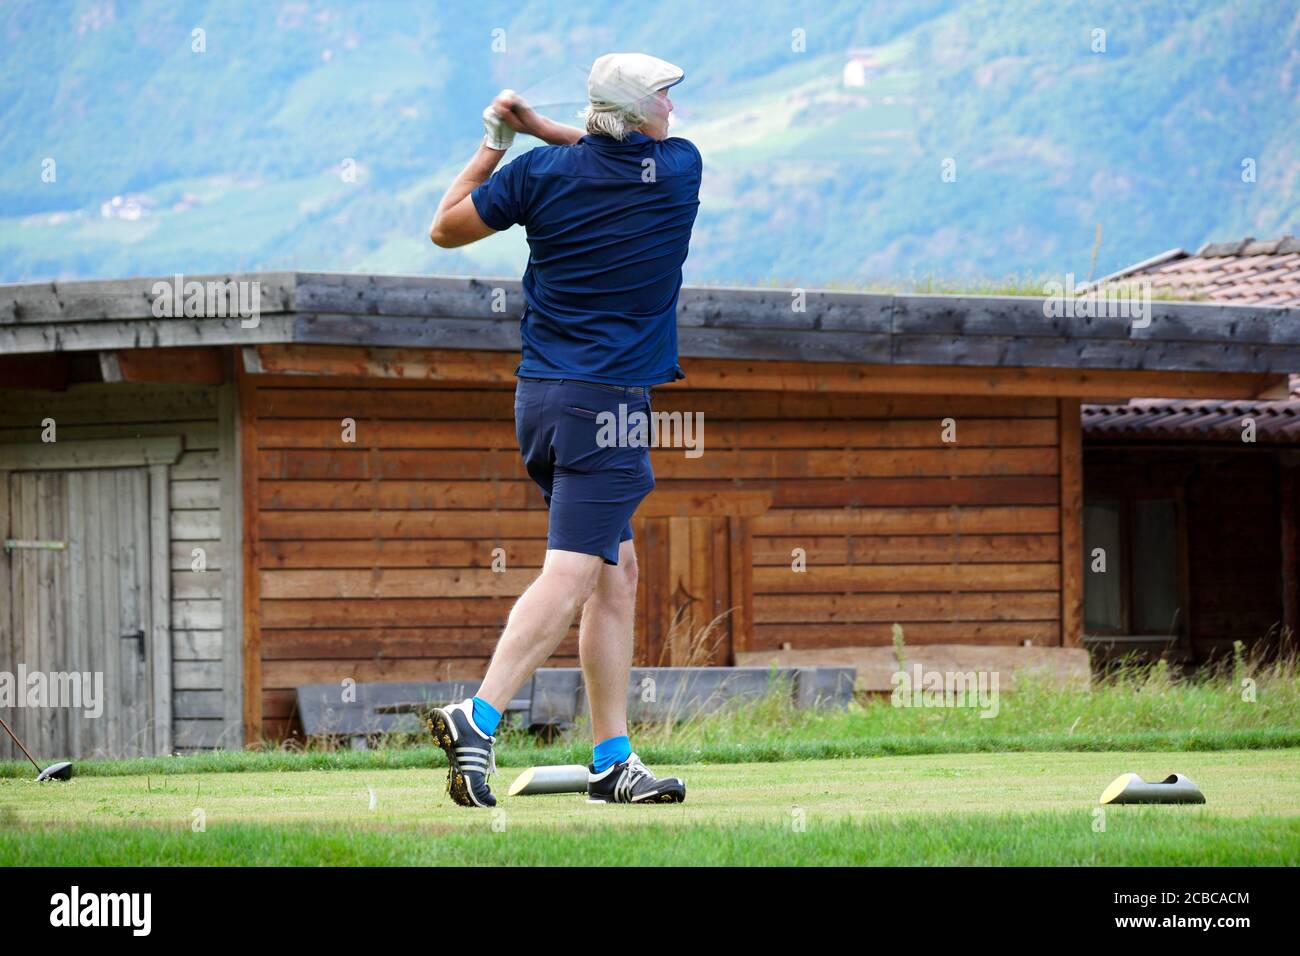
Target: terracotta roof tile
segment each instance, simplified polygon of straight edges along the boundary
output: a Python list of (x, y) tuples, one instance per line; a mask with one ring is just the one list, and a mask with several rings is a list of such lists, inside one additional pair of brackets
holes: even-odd
[(1255, 240), (1252, 236), (1231, 242), (1207, 243), (1194, 255), (1175, 249), (1099, 280), (1097, 286), (1121, 280), (1144, 279), (1151, 282), (1153, 289), (1194, 300), (1230, 302), (1234, 304), (1262, 304), (1300, 307), (1300, 291), (1295, 282), (1300, 271), (1300, 239), (1287, 235), (1280, 238)]
[[(1148, 280), (1156, 291), (1202, 301), (1300, 308), (1300, 239), (1289, 235), (1273, 240), (1244, 239), (1232, 242), (1207, 243), (1193, 255), (1175, 249), (1098, 281), (1097, 287), (1116, 281)], [(1138, 399), (1122, 405), (1084, 405), (1082, 415), (1084, 434), (1090, 440), (1127, 441), (1180, 441), (1242, 443), (1242, 420), (1248, 416), (1256, 420), (1256, 438), (1259, 443), (1300, 444), (1300, 373), (1290, 377), (1291, 399), (1282, 401), (1241, 401)]]
[[(1258, 240), (1248, 237), (1238, 241), (1206, 244), (1192, 256), (1177, 248), (1097, 281), (1097, 287), (1116, 281), (1148, 280), (1155, 290), (1196, 300), (1240, 305), (1255, 304), (1300, 308), (1300, 239), (1289, 235), (1273, 240)], [(1241, 443), (1243, 418), (1255, 418), (1257, 442), (1300, 444), (1300, 373), (1290, 377), (1291, 399), (1282, 401), (1240, 401), (1140, 399), (1121, 405), (1084, 405), (1082, 413), (1084, 435), (1091, 440), (1174, 441)]]
[(1242, 443), (1245, 418), (1254, 418), (1256, 425), (1256, 441), (1261, 444), (1300, 443), (1300, 399), (1277, 401), (1236, 401), (1140, 399), (1122, 405), (1084, 405), (1082, 411), (1083, 433), (1089, 440), (1180, 441)]

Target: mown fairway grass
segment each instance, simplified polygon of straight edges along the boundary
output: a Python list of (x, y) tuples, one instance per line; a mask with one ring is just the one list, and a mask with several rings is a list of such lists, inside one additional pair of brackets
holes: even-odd
[[(370, 769), (79, 777), (66, 784), (37, 784), (25, 779), (0, 780), (0, 865), (89, 864), (630, 863), (1117, 864), (1300, 864), (1300, 750), (1188, 752), (1184, 753), (989, 753), (656, 767), (686, 777), (689, 798), (683, 806), (592, 806), (578, 795), (503, 799), (498, 814), (453, 807), (443, 789), (445, 771), (434, 769)], [(1097, 797), (1112, 777), (1131, 769), (1152, 779), (1175, 769), (1190, 775), (1208, 795), (1205, 807), (1107, 807), (1104, 832), (1098, 832)], [(502, 796), (518, 770), (502, 770), (493, 787)], [(206, 832), (192, 832), (195, 809), (205, 812)]]
[[(1300, 864), (1300, 684), (1293, 664), (1263, 669), (1239, 660), (1212, 680), (1174, 680), (1164, 666), (1130, 669), (1081, 693), (1027, 679), (1001, 698), (995, 717), (970, 708), (898, 708), (881, 699), (859, 700), (843, 711), (795, 710), (784, 693), (701, 719), (634, 728), (635, 749), (658, 771), (686, 777), (689, 798), (685, 806), (593, 807), (578, 795), (504, 799), (497, 814), (454, 807), (444, 792), (444, 756), (419, 737), (363, 752), (333, 749), (239, 751), (118, 761), (79, 760), (71, 783), (36, 785), (26, 763), (0, 764), (0, 865), (45, 864), (728, 864), (971, 864), (1064, 865)], [(1099, 818), (1097, 800), (1107, 782), (1130, 769), (1152, 779), (1176, 770), (1190, 775), (1208, 795), (1205, 807), (1110, 807)], [(499, 732), (497, 795), (527, 765), (586, 762), (590, 744), (581, 725), (550, 745), (512, 727)], [(191, 830), (200, 808), (207, 830)]]
[[(1050, 683), (1023, 678), (1014, 693), (1001, 694), (995, 716), (985, 717), (976, 708), (915, 708), (891, 706), (887, 698), (859, 700), (842, 710), (799, 710), (790, 705), (789, 696), (781, 693), (703, 718), (635, 727), (632, 740), (641, 757), (656, 764), (740, 763), (946, 753), (1200, 751), (1300, 748), (1300, 681), (1293, 668), (1245, 668), (1210, 681), (1174, 681), (1164, 668), (1134, 668), (1089, 690), (1066, 692)], [(182, 757), (160, 757), (130, 760), (78, 760), (75, 765), (80, 776), (318, 770), (426, 768), (445, 765), (442, 755), (424, 736), (369, 751), (329, 749), (212, 752)], [(527, 732), (509, 727), (498, 732), (497, 761), (503, 769), (545, 764), (584, 763), (590, 758), (590, 740), (582, 724), (554, 743), (544, 744)], [(0, 778), (25, 778), (33, 771), (25, 761), (0, 762)], [(1254, 695), (1243, 694), (1241, 681), (1246, 675), (1255, 681)]]

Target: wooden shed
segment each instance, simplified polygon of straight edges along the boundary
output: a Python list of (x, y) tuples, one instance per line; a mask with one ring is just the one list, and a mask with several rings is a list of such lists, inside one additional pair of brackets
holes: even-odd
[(1085, 552), (1104, 549), (1109, 562), (1104, 574), (1088, 569), (1085, 592), (1085, 638), (1095, 651), (1113, 659), (1127, 655), (1162, 656), (1182, 665), (1198, 666), (1232, 655), (1235, 642), (1267, 655), (1295, 649), (1295, 632), (1300, 625), (1297, 526), (1300, 454), (1300, 400), (1275, 401), (1145, 400), (1119, 405), (1089, 405), (1084, 408)]
[[(1158, 655), (1194, 667), (1231, 655), (1238, 642), (1263, 655), (1293, 652), (1300, 621), (1300, 556), (1297, 539), (1297, 508), (1300, 503), (1300, 377), (1292, 376), (1288, 392), (1271, 401), (1169, 396), (1084, 405), (1085, 543), (1089, 552), (1102, 547), (1112, 558), (1107, 573), (1088, 573), (1085, 579), (1085, 639), (1097, 656)], [(1194, 253), (1174, 248), (1099, 280), (1099, 287), (1146, 281), (1159, 293), (1219, 304), (1284, 307), (1295, 320), (1300, 309), (1300, 239), (1287, 237), (1207, 243)], [(1283, 328), (1275, 341), (1290, 341), (1294, 336)]]
[[(9, 549), (0, 560), (0, 669), (118, 666), (116, 700), (151, 701), (136, 748), (165, 752), (292, 734), (294, 687), (305, 684), (481, 676), (511, 602), (539, 569), (545, 546), (546, 512), (518, 457), (511, 415), (522, 297), (516, 280), (264, 273), (190, 279), (226, 288), (258, 282), (261, 309), (254, 321), (226, 307), (158, 316), (158, 280), (0, 286), (0, 521), (7, 539), (65, 540), (65, 551)], [(658, 485), (635, 519), (641, 577), (636, 646), (638, 664), (733, 663), (738, 655), (888, 645), (896, 622), (910, 644), (1036, 649), (1081, 647), (1083, 586), (1081, 401), (1119, 401), (1141, 393), (1240, 399), (1279, 395), (1300, 357), (1292, 310), (1155, 303), (1149, 327), (1124, 318), (1048, 318), (1041, 299), (878, 295), (787, 290), (685, 288), (678, 316), (684, 380), (656, 390), (655, 411), (703, 416), (703, 455), (659, 447), (652, 454)], [(143, 628), (144, 678), (123, 669)], [(552, 663), (576, 664), (576, 629)], [(58, 445), (41, 442), (44, 420), (58, 422)], [(112, 597), (126, 566), (140, 583)], [(194, 548), (206, 550), (206, 571), (192, 570)]]

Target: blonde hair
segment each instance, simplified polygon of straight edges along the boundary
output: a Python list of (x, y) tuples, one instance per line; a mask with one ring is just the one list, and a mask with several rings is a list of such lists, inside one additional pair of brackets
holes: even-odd
[(619, 141), (626, 139), (628, 132), (644, 124), (648, 117), (638, 108), (640, 104), (632, 104), (627, 106), (603, 107), (588, 105), (583, 114), (586, 132), (593, 135), (603, 135)]

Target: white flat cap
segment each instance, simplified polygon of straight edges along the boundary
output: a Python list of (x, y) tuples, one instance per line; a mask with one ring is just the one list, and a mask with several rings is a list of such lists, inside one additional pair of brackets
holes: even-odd
[(593, 64), (588, 79), (588, 95), (592, 110), (609, 111), (628, 107), (657, 92), (679, 83), (684, 77), (684, 70), (662, 59), (639, 53), (611, 53), (599, 57)]

